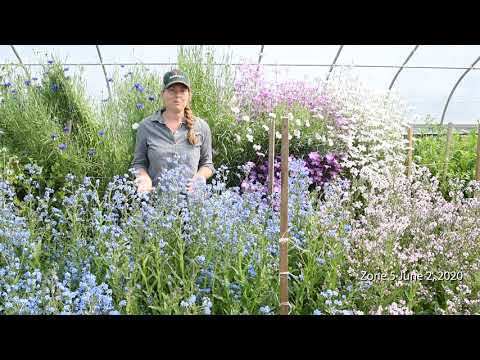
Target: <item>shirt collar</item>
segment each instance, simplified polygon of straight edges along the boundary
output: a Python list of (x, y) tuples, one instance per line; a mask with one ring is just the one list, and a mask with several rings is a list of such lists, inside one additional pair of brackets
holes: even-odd
[[(154, 114), (152, 121), (154, 121), (158, 122), (162, 124), (165, 124), (165, 119), (162, 114), (164, 110), (163, 109), (161, 110), (157, 110)], [(184, 118), (182, 118), (181, 122), (180, 120), (180, 125), (184, 124), (185, 122)]]

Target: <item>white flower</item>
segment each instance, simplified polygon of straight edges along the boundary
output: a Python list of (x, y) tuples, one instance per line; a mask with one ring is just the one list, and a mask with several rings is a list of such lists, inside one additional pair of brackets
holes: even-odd
[(236, 139), (237, 143), (240, 143), (241, 141), (241, 137), (237, 134), (235, 134)]
[(322, 137), (321, 136), (319, 133), (315, 133), (315, 139), (320, 141)]
[(254, 146), (253, 144), (253, 149), (258, 152), (259, 151), (261, 150), (261, 146), (256, 144)]
[(305, 122), (305, 127), (309, 128), (310, 127), (310, 123), (308, 119), (306, 119)]
[(239, 114), (240, 110), (238, 107), (232, 107), (231, 109), (234, 114), (237, 115)]
[(296, 138), (300, 138), (301, 133), (299, 133), (301, 132), (297, 129), (294, 130), (294, 135)]
[(313, 116), (313, 117), (321, 119), (325, 119), (324, 118), (322, 114), (316, 114), (314, 115)]
[(296, 121), (295, 122), (298, 127), (301, 127), (302, 125), (301, 120), (300, 119), (296, 119)]
[(292, 113), (288, 113), (287, 116), (287, 117), (289, 121), (293, 121), (294, 117)]
[(288, 134), (288, 140), (291, 140), (292, 139), (292, 135), (290, 134)]
[(276, 132), (276, 137), (277, 139), (281, 139), (282, 137), (281, 133), (277, 131)]
[(253, 136), (251, 134), (247, 134), (246, 137), (248, 141), (253, 143)]
[(276, 118), (276, 114), (274, 113), (270, 113), (267, 115), (271, 118), (275, 119)]
[(249, 122), (250, 120), (249, 116), (248, 115), (244, 115), (243, 117), (242, 115), (242, 120), (246, 122)]
[(267, 125), (263, 124), (262, 126), (264, 129), (264, 130), (268, 132), (269, 131), (269, 127)]
[(139, 124), (138, 123), (134, 123), (133, 125), (132, 123), (132, 128), (133, 130), (137, 130), (139, 126)]
[(333, 143), (332, 139), (328, 139), (328, 144), (329, 146), (333, 146)]

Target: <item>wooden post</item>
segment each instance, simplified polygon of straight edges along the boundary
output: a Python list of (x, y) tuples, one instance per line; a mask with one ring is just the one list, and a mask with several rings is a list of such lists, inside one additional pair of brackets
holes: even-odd
[(272, 199), (273, 190), (274, 184), (274, 180), (275, 176), (274, 169), (275, 147), (275, 119), (270, 117), (269, 139), (268, 162), (268, 194), (270, 198), (270, 202)]
[(288, 117), (283, 117), (281, 152), (281, 194), (280, 229), (280, 238), (279, 242), (280, 252), (280, 315), (288, 315), (290, 306), (288, 300), (288, 183), (289, 167), (288, 160), (289, 154), (288, 123)]
[(475, 171), (475, 180), (480, 181), (480, 121), (477, 126), (478, 126), (477, 137), (477, 165)]
[(413, 128), (409, 126), (407, 134), (408, 140), (409, 146), (408, 144), (407, 164), (407, 176), (410, 177), (412, 173), (413, 152)]
[(444, 174), (443, 174), (445, 178), (447, 177), (448, 169), (450, 154), (450, 150), (452, 141), (453, 133), (453, 125), (450, 121), (448, 124), (447, 136), (446, 145), (445, 159), (444, 168)]
[(476, 162), (476, 181), (480, 181), (480, 123), (478, 124), (477, 141)]

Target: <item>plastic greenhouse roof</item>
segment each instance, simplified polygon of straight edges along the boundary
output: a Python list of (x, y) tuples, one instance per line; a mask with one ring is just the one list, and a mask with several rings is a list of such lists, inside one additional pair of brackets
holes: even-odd
[[(410, 114), (412, 123), (416, 124), (428, 115), (438, 122), (460, 124), (475, 124), (480, 118), (480, 58), (480, 45), (301, 45), (237, 45), (233, 46), (213, 45), (215, 62), (221, 64), (224, 60), (227, 53), (231, 56), (230, 63), (263, 63), (267, 78), (306, 80), (325, 79), (345, 67), (350, 67), (353, 74), (367, 86), (374, 89), (384, 90), (391, 89), (399, 94), (411, 108)], [(78, 72), (83, 66), (88, 93), (94, 98), (108, 98), (107, 83), (103, 67), (107, 75), (111, 75), (116, 66), (124, 63), (127, 67), (142, 64), (156, 71), (163, 72), (172, 67), (177, 60), (177, 52), (179, 47), (170, 45), (74, 45), (54, 46), (0, 45), (0, 64), (23, 64), (28, 66), (33, 76), (41, 71), (40, 62), (45, 60), (45, 56), (54, 55), (67, 65), (71, 71)]]

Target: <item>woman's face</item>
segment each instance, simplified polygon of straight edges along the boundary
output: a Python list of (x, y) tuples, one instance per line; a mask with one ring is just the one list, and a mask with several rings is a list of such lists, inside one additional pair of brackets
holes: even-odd
[(164, 100), (164, 104), (166, 109), (172, 112), (178, 113), (181, 112), (183, 113), (185, 108), (188, 104), (190, 99), (190, 92), (187, 86), (180, 84), (173, 84), (173, 85), (164, 90), (162, 95)]

